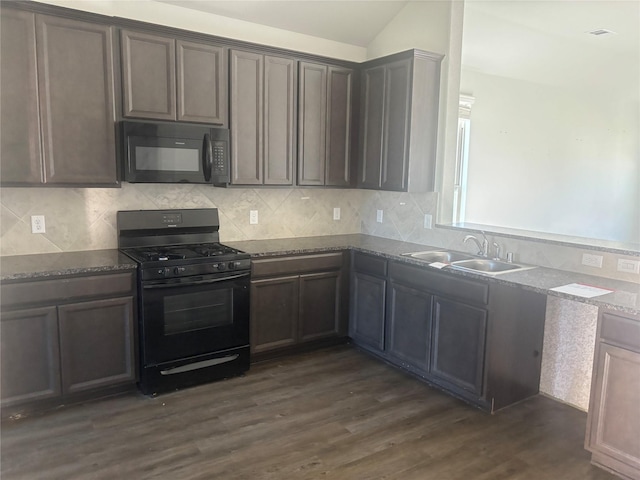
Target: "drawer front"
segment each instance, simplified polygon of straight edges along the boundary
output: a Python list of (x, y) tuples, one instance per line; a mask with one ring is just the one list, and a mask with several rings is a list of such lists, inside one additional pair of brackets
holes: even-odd
[(600, 319), (601, 323), (600, 328), (600, 340), (611, 343), (627, 347), (633, 350), (640, 352), (640, 316), (622, 315), (613, 312), (603, 311)]
[(382, 277), (386, 277), (387, 273), (387, 267), (388, 263), (387, 260), (381, 257), (355, 252), (353, 259), (354, 270), (357, 272)]
[(282, 257), (276, 257), (254, 260), (252, 260), (252, 277), (273, 276), (296, 274), (319, 271), (341, 269), (343, 262), (343, 252), (337, 252), (333, 253)]
[(456, 277), (455, 276), (435, 271), (428, 267), (422, 268), (403, 263), (391, 262), (389, 269), (390, 278), (423, 291), (429, 291), (471, 303), (486, 305), (488, 304), (488, 296), (489, 286), (486, 284)]
[(61, 278), (23, 283), (5, 284), (1, 286), (1, 293), (3, 308), (16, 305), (51, 304), (73, 298), (74, 300), (84, 297), (97, 297), (131, 295), (135, 287), (134, 272), (66, 278)]

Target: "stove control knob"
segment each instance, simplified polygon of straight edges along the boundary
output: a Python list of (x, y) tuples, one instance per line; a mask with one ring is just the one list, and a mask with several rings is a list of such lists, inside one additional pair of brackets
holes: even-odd
[(214, 268), (215, 268), (220, 271), (222, 271), (226, 270), (226, 264), (222, 262), (214, 264)]
[(177, 275), (186, 271), (186, 268), (184, 267), (175, 267), (174, 270), (174, 274)]
[(233, 262), (229, 262), (228, 267), (229, 270), (234, 270), (236, 266), (235, 262), (231, 261)]
[(166, 276), (167, 272), (167, 269), (163, 268), (159, 269), (158, 268), (157, 274), (161, 276)]

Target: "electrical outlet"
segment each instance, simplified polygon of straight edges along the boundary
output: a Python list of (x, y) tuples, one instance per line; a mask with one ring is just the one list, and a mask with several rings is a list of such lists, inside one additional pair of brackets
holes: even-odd
[(640, 274), (640, 261), (627, 259), (618, 259), (617, 266), (617, 271), (627, 273), (636, 274)]
[(582, 264), (588, 266), (598, 268), (602, 268), (603, 260), (603, 256), (599, 255), (591, 254), (586, 254), (586, 253), (582, 255)]
[(45, 228), (45, 216), (43, 215), (32, 215), (31, 217), (31, 221), (32, 233), (45, 233), (46, 229)]
[(340, 220), (341, 216), (341, 211), (340, 207), (335, 207), (333, 210), (333, 220)]
[(428, 214), (425, 214), (424, 217), (424, 228), (427, 229), (431, 229), (432, 227), (432, 215)]
[(383, 223), (383, 210), (377, 210), (376, 217), (376, 222), (379, 223)]
[(250, 210), (249, 221), (250, 224), (254, 225), (258, 224), (258, 210)]

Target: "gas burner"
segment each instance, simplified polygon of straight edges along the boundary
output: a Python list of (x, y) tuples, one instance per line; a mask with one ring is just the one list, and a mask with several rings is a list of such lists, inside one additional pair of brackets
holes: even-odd
[(142, 258), (146, 261), (158, 261), (179, 260), (187, 258), (187, 253), (181, 249), (175, 249), (160, 248), (154, 249), (139, 250), (135, 252)]
[(194, 246), (193, 250), (199, 255), (205, 257), (210, 257), (228, 254), (234, 254), (238, 253), (238, 251), (230, 247), (220, 244), (203, 244), (203, 245)]

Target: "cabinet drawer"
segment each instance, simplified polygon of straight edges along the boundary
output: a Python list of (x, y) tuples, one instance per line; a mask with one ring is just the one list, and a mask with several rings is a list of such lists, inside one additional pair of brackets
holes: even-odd
[(392, 262), (389, 267), (389, 272), (392, 279), (415, 287), (419, 289), (437, 293), (467, 302), (485, 305), (488, 303), (488, 285), (473, 281), (454, 277), (450, 275), (433, 271), (425, 266), (425, 268), (415, 267), (407, 264)]
[(359, 253), (354, 253), (354, 269), (356, 272), (365, 273), (381, 277), (385, 277), (387, 274), (387, 260), (381, 257)]
[(257, 260), (252, 260), (252, 276), (255, 277), (281, 275), (296, 274), (306, 272), (339, 269), (342, 267), (344, 253), (340, 252), (333, 253), (285, 257), (276, 257)]
[(611, 312), (603, 311), (601, 317), (600, 336), (600, 340), (628, 347), (636, 351), (640, 351), (640, 317), (628, 316), (624, 316)]
[(130, 295), (134, 290), (134, 276), (132, 272), (82, 277), (62, 278), (23, 283), (5, 284), (1, 286), (1, 293), (3, 308), (15, 305), (38, 304), (48, 304), (72, 298), (77, 299), (82, 297)]

